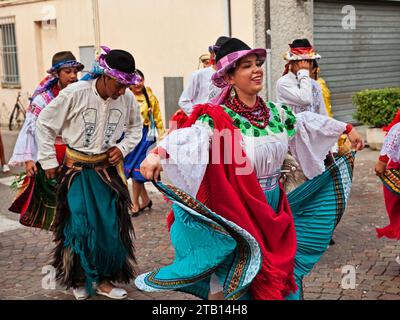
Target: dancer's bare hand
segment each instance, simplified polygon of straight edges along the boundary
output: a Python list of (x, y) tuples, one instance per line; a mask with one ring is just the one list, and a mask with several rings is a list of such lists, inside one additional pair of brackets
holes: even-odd
[(152, 153), (150, 153), (141, 164), (140, 168), (140, 172), (142, 176), (149, 180), (159, 180), (160, 174), (161, 170), (162, 172), (161, 160), (159, 155)]
[(362, 136), (353, 128), (351, 132), (347, 135), (352, 145), (353, 149), (354, 149), (357, 151), (361, 151), (365, 146), (364, 140)]
[(25, 161), (25, 166), (26, 174), (28, 177), (32, 177), (36, 175), (37, 173), (37, 168), (35, 162), (31, 160), (27, 161)]
[(377, 176), (381, 176), (386, 171), (387, 163), (386, 163), (382, 161), (378, 160), (375, 166), (375, 173)]
[(111, 147), (107, 152), (109, 159), (109, 161), (111, 165), (115, 165), (119, 163), (123, 158), (123, 155), (120, 149), (116, 147)]

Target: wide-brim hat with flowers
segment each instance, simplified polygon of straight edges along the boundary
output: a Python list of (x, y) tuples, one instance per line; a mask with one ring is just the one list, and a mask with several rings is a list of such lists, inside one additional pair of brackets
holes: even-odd
[(317, 53), (316, 53), (314, 49), (308, 40), (309, 39), (297, 39), (292, 42), (292, 44), (289, 44), (290, 48), (290, 50), (284, 54), (284, 59), (287, 61), (310, 60), (317, 60), (321, 59), (321, 56)]
[(216, 87), (223, 88), (229, 85), (224, 79), (225, 74), (230, 70), (236, 67), (237, 62), (244, 57), (255, 54), (263, 63), (266, 58), (267, 53), (265, 49), (261, 48), (251, 49), (247, 44), (240, 40), (236, 38), (231, 38), (222, 45), (219, 49), (216, 55), (216, 64), (217, 70), (212, 76), (212, 81)]

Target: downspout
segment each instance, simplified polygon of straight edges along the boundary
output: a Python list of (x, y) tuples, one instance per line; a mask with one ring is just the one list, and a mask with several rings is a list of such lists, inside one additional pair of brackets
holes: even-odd
[(267, 98), (268, 100), (272, 100), (273, 95), (272, 94), (272, 58), (271, 53), (272, 55), (271, 33), (271, 19), (270, 0), (265, 0), (265, 42), (267, 54), (266, 65), (266, 78)]
[(230, 37), (232, 37), (232, 19), (231, 4), (231, 0), (225, 0), (224, 4), (225, 10), (225, 19), (226, 25), (225, 30), (225, 34), (229, 36)]
[(100, 44), (101, 46), (100, 40), (101, 42), (100, 33), (100, 28), (99, 11), (99, 7), (98, 0), (92, 0), (93, 20), (94, 34), (95, 50), (95, 54), (97, 57), (100, 53)]

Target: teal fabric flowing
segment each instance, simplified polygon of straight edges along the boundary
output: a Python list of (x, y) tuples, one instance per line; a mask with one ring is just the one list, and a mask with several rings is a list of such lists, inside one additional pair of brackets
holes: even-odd
[[(155, 184), (165, 196), (172, 201), (175, 219), (170, 231), (170, 236), (175, 252), (175, 257), (173, 263), (156, 271), (141, 275), (135, 281), (136, 286), (142, 290), (151, 292), (156, 291), (177, 290), (193, 294), (203, 299), (207, 299), (210, 286), (210, 275), (215, 272), (223, 288), (226, 298), (251, 299), (248, 287), (260, 267), (261, 260), (259, 247), (257, 243), (246, 231), (219, 216), (200, 204), (205, 214), (200, 214), (184, 203), (178, 189), (173, 190), (161, 183)], [(296, 229), (297, 243), (297, 251), (295, 259), (295, 279), (299, 289), (296, 293), (288, 296), (286, 300), (298, 300), (302, 298), (302, 283), (304, 276), (308, 274), (327, 249), (334, 230), (343, 214), (349, 197), (352, 180), (354, 154), (350, 153), (337, 159), (335, 163), (319, 176), (306, 182), (288, 195), (289, 202), (291, 206)], [(242, 278), (237, 292), (227, 295), (229, 287), (233, 280), (233, 272), (239, 263), (237, 257), (239, 252), (246, 255)], [(280, 197), (280, 187), (264, 192), (270, 206), (276, 211), (279, 205)], [(198, 201), (192, 198), (193, 202)]]
[(297, 243), (297, 250), (295, 260), (295, 279), (299, 289), (296, 293), (287, 297), (288, 300), (297, 300), (302, 298), (302, 284), (304, 276), (308, 274), (326, 251), (328, 247), (334, 231), (341, 218), (344, 213), (349, 196), (352, 182), (353, 172), (354, 153), (350, 153), (341, 157), (323, 173), (315, 178), (306, 182), (288, 194), (288, 198), (292, 211), (295, 224)]
[(127, 254), (126, 250), (120, 238), (119, 225), (116, 209), (116, 192), (111, 189), (100, 177), (95, 171), (91, 169), (83, 170), (74, 177), (67, 196), (69, 206), (71, 214), (64, 230), (65, 239), (64, 246), (72, 248), (72, 251), (79, 255), (81, 265), (86, 277), (86, 286), (90, 294), (93, 294), (92, 284), (101, 280), (122, 267), (125, 261)]

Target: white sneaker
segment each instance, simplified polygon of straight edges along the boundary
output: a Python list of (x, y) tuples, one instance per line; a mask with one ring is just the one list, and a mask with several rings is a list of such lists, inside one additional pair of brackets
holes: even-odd
[(10, 169), (8, 165), (6, 164), (4, 165), (3, 166), (2, 172), (4, 173), (6, 173), (10, 172)]
[(89, 295), (85, 287), (81, 286), (83, 287), (74, 288), (73, 290), (73, 293), (77, 301), (78, 300), (85, 300), (89, 298)]

